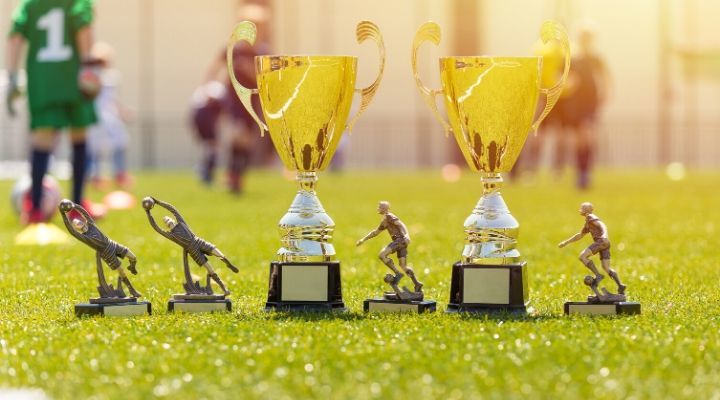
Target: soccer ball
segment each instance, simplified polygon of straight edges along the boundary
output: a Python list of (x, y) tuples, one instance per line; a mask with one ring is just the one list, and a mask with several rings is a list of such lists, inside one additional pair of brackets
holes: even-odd
[[(41, 204), (41, 209), (46, 220), (50, 220), (57, 210), (61, 200), (61, 196), (60, 187), (58, 181), (50, 175), (46, 175), (43, 180), (43, 194)], [(24, 208), (27, 208), (30, 202), (31, 178), (28, 176), (24, 176), (17, 181), (13, 187), (11, 193), (11, 200), (12, 206), (16, 214), (19, 215), (22, 213)]]
[(101, 82), (99, 74), (96, 68), (90, 67), (83, 67), (80, 72), (78, 78), (78, 84), (80, 92), (88, 99), (93, 99), (97, 96), (100, 91), (101, 87)]

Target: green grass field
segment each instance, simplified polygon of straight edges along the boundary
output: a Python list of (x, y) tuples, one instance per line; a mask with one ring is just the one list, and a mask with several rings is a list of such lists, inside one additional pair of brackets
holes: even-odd
[[(72, 305), (96, 296), (93, 252), (81, 243), (60, 247), (14, 247), (13, 238), (20, 229), (6, 202), (0, 216), (0, 388), (38, 387), (54, 398), (270, 398), (440, 398), (447, 399), (496, 398), (680, 398), (707, 399), (720, 397), (720, 301), (718, 253), (720, 172), (691, 172), (684, 181), (669, 181), (662, 172), (614, 170), (599, 173), (593, 190), (581, 193), (572, 189), (569, 179), (557, 182), (545, 177), (533, 185), (508, 183), (503, 196), (521, 225), (520, 249), (528, 263), (533, 314), (526, 318), (482, 318), (443, 314), (448, 297), (451, 264), (458, 259), (464, 239), (462, 223), (480, 196), (479, 178), (467, 173), (457, 183), (445, 183), (437, 172), (352, 172), (321, 175), (318, 194), (336, 223), (335, 246), (342, 264), (344, 298), (350, 312), (342, 315), (263, 313), (269, 264), (279, 246), (276, 225), (292, 199), (296, 186), (275, 172), (252, 173), (245, 196), (234, 198), (219, 189), (205, 190), (188, 174), (139, 174), (135, 192), (140, 197), (150, 194), (176, 204), (197, 234), (213, 242), (241, 268), (239, 275), (215, 265), (233, 292), (234, 312), (224, 315), (168, 315), (165, 310), (168, 297), (181, 289), (181, 250), (152, 231), (140, 207), (131, 211), (113, 212), (100, 225), (111, 238), (129, 246), (139, 258), (135, 286), (153, 303), (155, 314), (149, 317), (76, 319)], [(642, 316), (618, 318), (564, 317), (562, 307), (566, 300), (582, 300), (589, 292), (580, 282), (586, 272), (576, 258), (590, 238), (560, 250), (555, 244), (580, 229), (584, 221), (575, 211), (582, 200), (593, 201), (598, 215), (607, 223), (613, 245), (613, 263), (628, 286), (629, 299), (642, 303)], [(413, 237), (409, 260), (425, 284), (427, 298), (438, 300), (438, 313), (427, 315), (364, 315), (361, 302), (385, 289), (382, 278), (386, 271), (375, 256), (389, 240), (385, 234), (356, 249), (354, 242), (377, 225), (376, 202), (382, 198), (393, 202), (393, 211), (407, 223)], [(0, 182), (0, 201), (9, 198), (11, 182)]]

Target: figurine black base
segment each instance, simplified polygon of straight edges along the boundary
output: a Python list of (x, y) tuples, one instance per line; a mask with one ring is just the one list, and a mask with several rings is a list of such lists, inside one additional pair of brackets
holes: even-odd
[[(176, 296), (172, 299), (168, 301), (168, 312), (202, 313), (213, 312), (228, 312), (232, 311), (232, 301), (221, 296), (198, 296), (201, 297), (208, 297), (207, 299), (193, 299), (192, 296)], [(213, 299), (209, 297), (220, 297)]]
[(527, 313), (528, 295), (527, 269), (526, 263), (503, 265), (490, 265), (468, 264), (459, 262), (453, 265), (451, 283), (450, 300), (446, 312), (451, 313), (459, 312), (480, 313), (509, 313), (523, 315)]
[(407, 312), (415, 313), (434, 312), (436, 311), (436, 303), (434, 300), (414, 301), (391, 300), (380, 298), (375, 298), (371, 299), (366, 299), (363, 304), (363, 308), (365, 312), (379, 312), (384, 313)]
[(346, 311), (342, 296), (340, 270), (340, 262), (272, 262), (270, 268), (268, 299), (265, 306), (265, 311), (308, 311), (313, 312)]
[(152, 307), (150, 302), (142, 301), (144, 302), (130, 301), (131, 302), (113, 303), (91, 303), (75, 304), (75, 313), (77, 317), (98, 315), (109, 316), (126, 316), (147, 315), (151, 315), (152, 311)]
[(577, 314), (584, 315), (632, 315), (641, 313), (641, 307), (640, 303), (634, 302), (617, 302), (607, 303), (597, 302), (593, 303), (589, 302), (566, 302), (564, 305), (564, 314), (569, 315)]

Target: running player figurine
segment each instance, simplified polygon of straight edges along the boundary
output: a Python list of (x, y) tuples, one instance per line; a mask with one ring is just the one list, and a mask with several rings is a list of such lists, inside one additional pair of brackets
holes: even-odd
[[(81, 206), (65, 198), (60, 204), (59, 208), (64, 223), (70, 234), (97, 252), (97, 271), (99, 284), (98, 289), (101, 298), (111, 298), (126, 299), (127, 297), (122, 288), (123, 283), (127, 286), (132, 298), (142, 297), (135, 289), (129, 280), (122, 265), (121, 259), (125, 258), (129, 260), (128, 270), (137, 275), (136, 265), (137, 259), (130, 249), (110, 239), (101, 232), (87, 211)], [(118, 279), (116, 288), (106, 282), (102, 266), (103, 260), (109, 268), (118, 272)]]
[[(207, 256), (215, 256), (221, 259), (229, 269), (237, 274), (238, 270), (215, 245), (202, 239), (193, 233), (188, 225), (175, 207), (167, 203), (151, 197), (145, 197), (142, 203), (152, 227), (163, 236), (183, 247), (183, 257), (185, 280), (184, 286), (187, 295), (212, 295), (211, 279), (216, 282), (226, 296), (231, 293), (209, 263)], [(208, 272), (206, 286), (202, 287), (198, 281), (193, 282), (188, 263), (188, 253), (199, 266), (205, 267)], [(166, 215), (163, 219), (169, 231), (159, 227), (151, 214), (151, 210), (156, 204), (168, 210), (175, 218)]]
[[(393, 271), (395, 275), (389, 274), (386, 275), (384, 281), (392, 287), (393, 292), (386, 292), (384, 297), (389, 299), (410, 300), (423, 300), (423, 294), (422, 290), (423, 284), (417, 278), (412, 268), (407, 267), (407, 248), (410, 242), (410, 237), (406, 226), (400, 219), (390, 212), (390, 203), (386, 201), (379, 201), (377, 212), (383, 216), (380, 226), (355, 243), (358, 247), (367, 240), (376, 236), (386, 229), (392, 238), (392, 242), (385, 247), (379, 255), (380, 260), (389, 268)], [(414, 284), (414, 291), (410, 292), (405, 286), (401, 291), (397, 285), (403, 276), (394, 264), (393, 260), (388, 256), (395, 252), (401, 269), (411, 278)]]
[[(585, 219), (585, 224), (581, 231), (566, 240), (559, 243), (557, 247), (562, 248), (568, 244), (579, 240), (589, 232), (593, 239), (593, 243), (580, 253), (579, 259), (582, 263), (595, 274), (595, 278), (589, 275), (585, 277), (584, 283), (590, 287), (596, 295), (588, 298), (589, 302), (598, 301), (606, 302), (625, 301), (625, 291), (626, 287), (621, 281), (616, 271), (611, 268), (610, 263), (610, 243), (606, 226), (597, 216), (593, 214), (593, 205), (587, 201), (581, 204), (579, 212)], [(616, 282), (618, 289), (618, 294), (609, 293), (604, 287), (601, 293), (598, 289), (599, 284), (604, 278), (590, 258), (590, 256), (600, 253), (601, 264), (606, 273)]]

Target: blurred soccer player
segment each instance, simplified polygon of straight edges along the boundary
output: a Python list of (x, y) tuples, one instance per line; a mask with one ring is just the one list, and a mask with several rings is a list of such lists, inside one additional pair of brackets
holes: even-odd
[(97, 121), (91, 99), (99, 89), (99, 80), (88, 64), (92, 39), (93, 2), (89, 0), (22, 0), (12, 15), (12, 25), (7, 42), (7, 69), (10, 77), (7, 98), (8, 112), (14, 116), (13, 99), (18, 95), (17, 84), (17, 74), (20, 55), (24, 44), (28, 44), (26, 63), (31, 136), (31, 174), (32, 182), (29, 201), (24, 207), (21, 217), (23, 223), (40, 223), (46, 219), (40, 208), (42, 196), (42, 180), (47, 171), (50, 155), (56, 143), (59, 130), (69, 128), (73, 152), (73, 200), (77, 203), (82, 203), (86, 158), (85, 127)]
[(586, 22), (579, 30), (577, 50), (572, 60), (570, 73), (568, 79), (568, 95), (565, 102), (564, 112), (566, 125), (575, 138), (577, 176), (576, 184), (579, 189), (589, 188), (591, 181), (590, 175), (596, 146), (597, 126), (597, 114), (608, 96), (610, 77), (604, 61), (596, 51), (595, 46), (595, 32), (590, 23)]
[[(257, 126), (240, 101), (233, 88), (227, 72), (226, 50), (224, 46), (213, 61), (206, 76), (205, 82), (210, 82), (221, 78), (226, 83), (226, 92), (223, 104), (224, 110), (233, 122), (233, 133), (229, 157), (228, 174), (228, 185), (231, 192), (240, 194), (243, 190), (244, 184), (243, 180), (246, 170), (250, 163), (257, 136)], [(247, 4), (240, 9), (239, 20), (251, 20), (257, 25), (258, 33), (257, 40), (254, 46), (244, 43), (237, 44), (233, 52), (233, 59), (234, 73), (239, 82), (246, 87), (253, 88), (257, 86), (254, 62), (254, 56), (270, 53), (267, 39), (269, 32), (269, 12), (266, 7), (258, 4)], [(253, 95), (253, 104), (258, 115), (262, 115), (258, 97)], [(264, 154), (272, 153), (272, 149), (268, 147), (269, 153), (263, 149)], [(270, 140), (261, 142), (270, 146)]]

